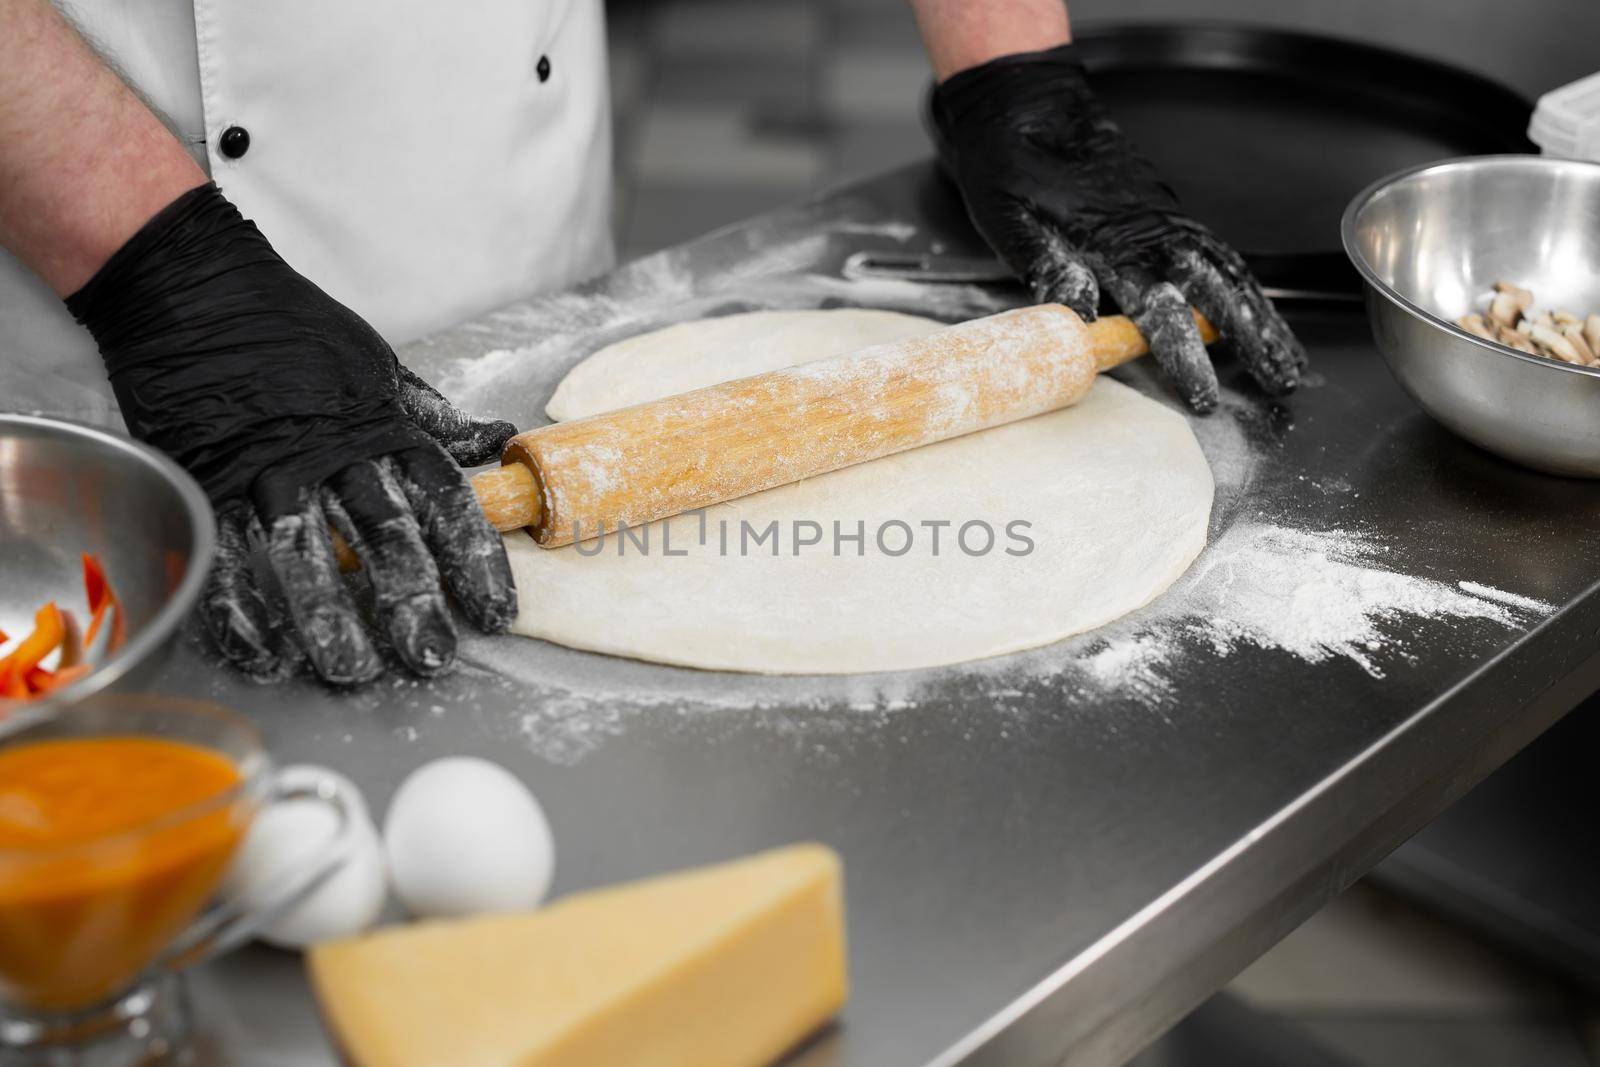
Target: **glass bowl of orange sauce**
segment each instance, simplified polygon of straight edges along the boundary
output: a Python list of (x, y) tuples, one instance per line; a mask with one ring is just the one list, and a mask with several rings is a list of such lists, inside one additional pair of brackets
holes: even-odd
[(330, 803), (346, 829), (354, 822), (352, 800), (334, 777), (288, 782), (275, 773), (256, 727), (242, 716), (204, 702), (105, 693), (68, 707), (24, 710), (0, 724), (0, 1062), (71, 1064), (77, 1052), (93, 1064), (142, 1063), (182, 1047), (188, 1028), (176, 977), (183, 967), (238, 943), (336, 871), (348, 848), (347, 834), (339, 834), (323, 855), (285, 874), (274, 906), (249, 912), (211, 902), (246, 832), (265, 804), (308, 797)]

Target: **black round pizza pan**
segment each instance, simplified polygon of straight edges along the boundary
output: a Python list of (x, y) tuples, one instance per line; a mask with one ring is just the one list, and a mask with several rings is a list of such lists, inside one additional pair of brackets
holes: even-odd
[(1534, 151), (1525, 133), (1532, 106), (1516, 92), (1471, 71), (1400, 51), (1335, 38), (1228, 24), (1084, 25), (1074, 37), (1098, 97), (1179, 194), (1185, 208), (1244, 254), (1265, 286), (1287, 291), (1358, 293), (1359, 282), (1339, 246), (1339, 220), (1348, 202), (1374, 179), (1420, 163), (1453, 156)]

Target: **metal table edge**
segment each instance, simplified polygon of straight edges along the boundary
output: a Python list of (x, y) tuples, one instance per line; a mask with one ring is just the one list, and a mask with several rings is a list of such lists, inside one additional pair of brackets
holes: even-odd
[[(1180, 930), (1201, 925), (1186, 922), (1180, 906), (1228, 896), (1224, 891), (1260, 872), (1288, 866), (1268, 848), (1279, 841), (1325, 840), (1299, 823), (1322, 816), (1319, 806), (1343, 799), (1335, 789), (1363, 775), (1380, 778), (1380, 761), (1404, 758), (1402, 749), (1426, 742), (1419, 732), (1440, 724), (1439, 716), (1469, 699), (1558, 630), (1600, 632), (1600, 582), (1595, 582), (1561, 610), (1543, 620), (1300, 794), (1176, 885), (1070, 959), (928, 1063), (927, 1067), (988, 1064), (1066, 1063), (1112, 1067), (1125, 1062), (1378, 863), (1383, 858), (1600, 687), (1600, 652), (1569, 662), (1527, 693), (1517, 712), (1478, 736), (1460, 741), (1447, 770), (1420, 779), (1393, 805), (1373, 805), (1371, 818), (1333, 852), (1299, 867), (1253, 909), (1243, 909), (1221, 937), (1209, 945), (1194, 943), (1183, 966), (1167, 967), (1167, 979), (1119, 1003), (1114, 989), (1108, 975), (1091, 969), (1114, 952), (1183, 942)], [(1066, 1049), (1051, 1053), (1052, 1035), (1068, 1032)], [(1085, 1026), (1061, 1020), (1062, 1014), (1093, 1018)], [(1251, 922), (1261, 915), (1276, 916), (1265, 926)], [(1141, 1004), (1158, 1016), (1136, 1014)]]

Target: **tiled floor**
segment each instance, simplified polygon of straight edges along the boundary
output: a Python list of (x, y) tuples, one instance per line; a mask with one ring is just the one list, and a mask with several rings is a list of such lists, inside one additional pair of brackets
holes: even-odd
[[(612, 73), (617, 143), (617, 232), (621, 258), (631, 258), (783, 204), (821, 187), (925, 156), (929, 148), (917, 114), (928, 71), (905, 0), (611, 0)], [(1434, 1067), (1583, 1067), (1600, 1064), (1600, 1026), (1594, 1002), (1436, 918), (1360, 884), (1308, 922), (1138, 1061), (1136, 1067), (1300, 1067)]]

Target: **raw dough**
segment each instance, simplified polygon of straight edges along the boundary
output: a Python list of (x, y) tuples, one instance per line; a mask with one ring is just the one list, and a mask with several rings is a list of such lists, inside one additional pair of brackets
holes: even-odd
[[(777, 673), (852, 673), (938, 666), (1030, 648), (1102, 625), (1149, 602), (1180, 576), (1204, 546), (1213, 490), (1211, 471), (1185, 418), (1122, 384), (1102, 377), (1084, 400), (1074, 407), (824, 475), (603, 540), (546, 551), (521, 532), (506, 536), (521, 601), (513, 632), (583, 649), (700, 668)], [(577, 366), (564, 380), (547, 408), (552, 417), (575, 418), (757, 372), (931, 331), (942, 324), (896, 313), (850, 310), (757, 312), (675, 326), (610, 346)], [(964, 523), (985, 522), (995, 535), (986, 553), (983, 527), (968, 526), (964, 550), (957, 536)], [(776, 519), (778, 537), (755, 540)], [(821, 530), (820, 544), (796, 545)]]
[(718, 383), (882, 344), (925, 335), (942, 324), (925, 318), (891, 311), (863, 309), (759, 311), (681, 323), (626, 339), (598, 351), (572, 369), (559, 384), (546, 408), (546, 415), (558, 422), (624, 407)]

